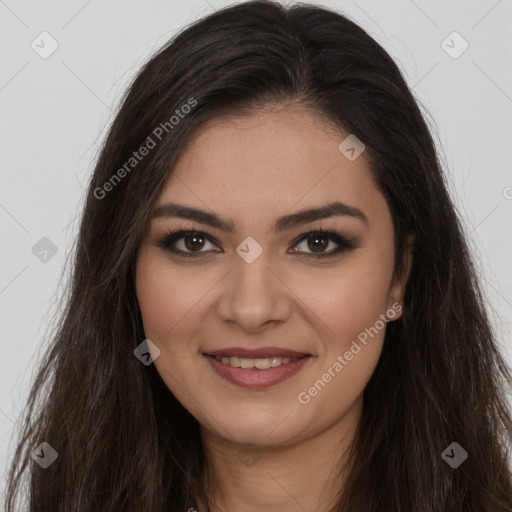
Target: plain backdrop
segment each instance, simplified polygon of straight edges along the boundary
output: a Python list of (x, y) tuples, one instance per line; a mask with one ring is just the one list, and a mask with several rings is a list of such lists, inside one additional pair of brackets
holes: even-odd
[[(0, 365), (0, 465), (3, 472), (13, 451), (18, 422), (33, 374), (60, 292), (59, 279), (76, 233), (84, 194), (99, 147), (126, 85), (150, 55), (181, 28), (198, 18), (233, 2), (211, 0), (169, 1), (49, 0), (0, 0), (0, 139), (1, 143), (0, 230), (1, 235), (0, 300), (1, 357)], [(510, 122), (512, 110), (511, 38), (512, 4), (510, 0), (462, 0), (447, 2), (440, 0), (380, 0), (340, 1), (311, 2), (340, 10), (362, 26), (391, 54), (404, 74), (431, 126), (447, 175), (449, 189), (460, 212), (489, 303), (489, 312), (507, 360), (512, 364), (512, 272), (511, 245), (512, 191)], [(43, 256), (37, 249), (44, 246), (51, 250)]]

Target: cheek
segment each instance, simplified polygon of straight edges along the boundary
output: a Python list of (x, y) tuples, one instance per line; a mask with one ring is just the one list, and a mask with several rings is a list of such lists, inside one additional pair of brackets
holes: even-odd
[(296, 288), (298, 295), (313, 315), (311, 321), (319, 327), (324, 342), (330, 341), (342, 346), (349, 345), (362, 332), (374, 324), (386, 310), (389, 284), (391, 276), (391, 266), (392, 262), (384, 260), (377, 261), (373, 258), (364, 256), (364, 258), (355, 258), (345, 266), (341, 266), (329, 275), (302, 277), (300, 281), (300, 287)]
[[(323, 280), (324, 285), (322, 293), (315, 294), (311, 303), (321, 322), (317, 320), (316, 324), (322, 331), (322, 339), (325, 352), (321, 362), (322, 374), (312, 381), (310, 391), (323, 396), (320, 400), (334, 420), (337, 411), (348, 409), (356, 398), (362, 393), (373, 373), (380, 357), (385, 336), (386, 324), (382, 319), (386, 311), (393, 261), (393, 255), (391, 247), (389, 251), (362, 251), (328, 279)], [(322, 392), (323, 386), (330, 388), (327, 392)]]
[(207, 283), (203, 283), (201, 277), (177, 272), (171, 269), (169, 263), (155, 257), (151, 259), (142, 255), (137, 264), (136, 280), (137, 284), (137, 296), (146, 335), (149, 339), (153, 338), (159, 344), (165, 344), (169, 337), (186, 328), (187, 324), (187, 318), (192, 316), (194, 307), (199, 303), (203, 295)]
[(386, 323), (381, 316), (385, 314), (390, 271), (381, 264), (377, 266), (365, 265), (360, 259), (358, 264), (340, 271), (329, 279), (323, 280), (324, 285), (321, 293), (311, 294), (305, 301), (313, 312), (310, 322), (315, 326), (315, 331), (320, 335), (323, 352), (319, 354), (319, 365), (313, 376), (308, 379), (299, 398), (302, 404), (309, 400), (321, 409), (326, 421), (335, 421), (341, 411), (347, 411), (363, 392), (375, 369), (380, 358), (385, 335)]

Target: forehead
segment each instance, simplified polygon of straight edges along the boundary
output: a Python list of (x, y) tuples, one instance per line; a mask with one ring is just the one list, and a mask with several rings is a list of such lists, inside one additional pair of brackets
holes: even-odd
[(382, 196), (374, 185), (364, 152), (352, 162), (339, 150), (339, 146), (349, 134), (328, 124), (319, 116), (304, 108), (294, 107), (270, 111), (266, 110), (238, 117), (219, 117), (204, 123), (191, 138), (164, 187), (158, 204), (173, 201), (206, 207), (214, 211), (225, 211), (229, 216), (253, 211), (264, 217), (267, 212), (288, 211), (297, 205), (297, 209), (312, 205), (317, 205), (340, 200), (353, 205), (366, 206), (368, 216), (379, 214), (379, 208), (385, 207)]

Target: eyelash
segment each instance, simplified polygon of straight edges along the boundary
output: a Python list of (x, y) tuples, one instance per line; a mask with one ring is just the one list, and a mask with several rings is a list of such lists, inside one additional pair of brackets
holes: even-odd
[[(317, 259), (328, 257), (333, 257), (343, 252), (351, 251), (357, 247), (357, 237), (347, 238), (334, 231), (315, 229), (302, 235), (294, 242), (294, 246), (311, 236), (318, 235), (325, 237), (336, 243), (339, 247), (333, 251), (319, 254), (297, 252), (293, 254), (301, 257)], [(211, 244), (216, 244), (214, 240), (205, 233), (197, 230), (184, 230), (180, 229), (174, 231), (170, 231), (155, 245), (170, 251), (177, 256), (186, 258), (203, 256), (206, 252), (185, 252), (172, 247), (175, 242), (189, 235), (203, 235)]]

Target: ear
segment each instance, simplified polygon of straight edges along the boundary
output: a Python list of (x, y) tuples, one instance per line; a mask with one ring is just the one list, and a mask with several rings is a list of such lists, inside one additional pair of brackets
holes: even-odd
[(406, 286), (412, 266), (414, 245), (415, 238), (414, 234), (408, 234), (406, 238), (402, 262), (394, 277), (390, 290), (388, 298), (388, 310), (392, 309), (394, 311), (399, 313), (390, 318), (390, 320), (395, 320), (401, 316)]

